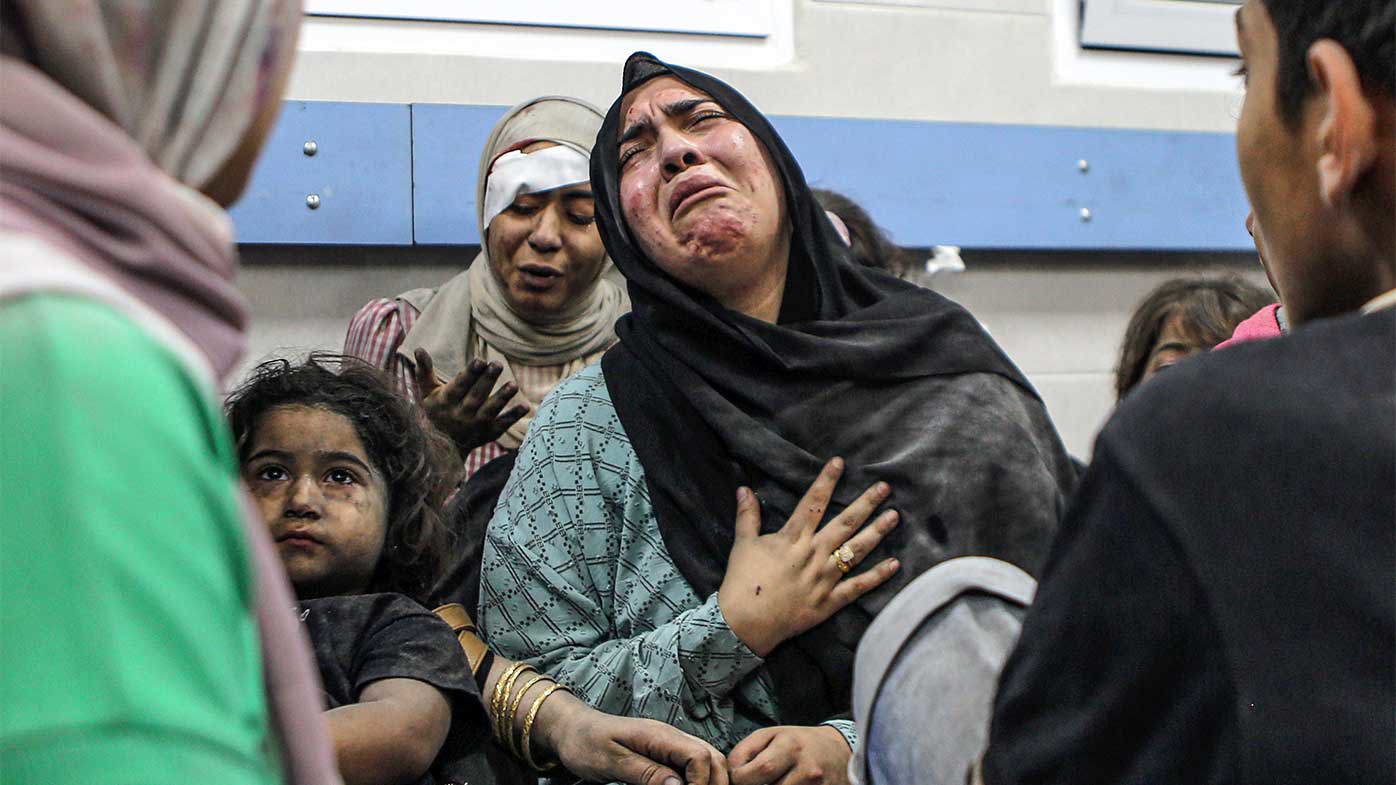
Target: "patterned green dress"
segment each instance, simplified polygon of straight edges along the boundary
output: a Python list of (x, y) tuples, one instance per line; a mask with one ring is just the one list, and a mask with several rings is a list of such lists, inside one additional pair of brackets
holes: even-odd
[[(705, 739), (725, 752), (756, 729), (781, 724), (773, 683), (763, 663), (730, 629), (714, 596), (698, 597), (667, 553), (648, 495), (644, 472), (612, 404), (599, 363), (560, 384), (538, 410), (490, 524), (484, 550), (479, 619), (488, 643), (503, 655), (531, 662), (571, 686), (584, 701), (605, 712), (658, 719)], [(857, 735), (851, 721), (833, 720), (833, 724), (853, 747)]]

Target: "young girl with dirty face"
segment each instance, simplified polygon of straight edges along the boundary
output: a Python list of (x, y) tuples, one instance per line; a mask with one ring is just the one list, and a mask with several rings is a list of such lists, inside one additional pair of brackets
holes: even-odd
[[(460, 463), (447, 439), (430, 427), (408, 400), (395, 394), (382, 373), (352, 359), (318, 355), (299, 365), (281, 359), (261, 365), (226, 404), (235, 437), (243, 478), (276, 546), (298, 598), (324, 683), (330, 732), (345, 783), (529, 782), (537, 778), (494, 745), (481, 693), (490, 691), (509, 661), (491, 656), (473, 672), (453, 629), (431, 611), (454, 540), (439, 511), (459, 479)], [(603, 780), (647, 781), (643, 775), (670, 772), (666, 762), (700, 785), (720, 766), (720, 756), (710, 746), (658, 723), (600, 714), (561, 691), (540, 701), (545, 683), (520, 690), (510, 705), (539, 706), (532, 734), (535, 760), (561, 759), (570, 769)]]
[(268, 528), (297, 595), (324, 683), (328, 723), (342, 774), (347, 783), (438, 782), (454, 779), (440, 770), (451, 761), (439, 761), (449, 736), (486, 728), (478, 693), (450, 628), (421, 604), (449, 544), (449, 534), (436, 511), (454, 479), (432, 452), (440, 438), (422, 427), (407, 402), (395, 396), (372, 370), (347, 364), (333, 371), (333, 359), (314, 357), (300, 366), (281, 359), (261, 365), (228, 402), (227, 409), (236, 439), (244, 480)]

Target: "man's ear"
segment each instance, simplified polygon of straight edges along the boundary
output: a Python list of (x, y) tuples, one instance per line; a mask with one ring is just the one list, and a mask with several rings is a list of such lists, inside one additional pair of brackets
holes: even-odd
[(1333, 207), (1347, 200), (1358, 182), (1374, 164), (1378, 156), (1375, 111), (1364, 91), (1355, 64), (1346, 50), (1333, 39), (1321, 39), (1313, 44), (1308, 51), (1307, 62), (1310, 75), (1317, 87), (1314, 98), (1322, 109), (1316, 131), (1319, 155), (1317, 168), (1320, 197), (1326, 206)]

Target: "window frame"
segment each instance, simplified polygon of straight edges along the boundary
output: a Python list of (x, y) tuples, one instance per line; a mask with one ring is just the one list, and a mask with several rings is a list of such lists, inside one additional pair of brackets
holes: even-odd
[(1082, 48), (1130, 50), (1227, 57), (1235, 57), (1239, 54), (1234, 33), (1234, 15), (1241, 4), (1240, 0), (1082, 0), (1080, 39)]
[(1047, 14), (1047, 0), (814, 0), (821, 3), (908, 8), (922, 8), (957, 11), (992, 12), (1043, 15)]
[(309, 16), (343, 17), (464, 23), (690, 34), (764, 39), (774, 34), (775, 24), (772, 0), (666, 0), (662, 4), (650, 0), (589, 0), (585, 4), (571, 0), (518, 0), (506, 4), (491, 0), (397, 0), (390, 4), (375, 0), (305, 0), (305, 13)]

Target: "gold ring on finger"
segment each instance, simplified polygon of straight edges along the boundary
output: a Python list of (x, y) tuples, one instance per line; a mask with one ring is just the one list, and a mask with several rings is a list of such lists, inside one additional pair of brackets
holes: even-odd
[(831, 554), (840, 573), (847, 574), (852, 570), (854, 565), (855, 553), (846, 542)]

